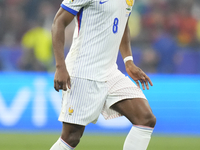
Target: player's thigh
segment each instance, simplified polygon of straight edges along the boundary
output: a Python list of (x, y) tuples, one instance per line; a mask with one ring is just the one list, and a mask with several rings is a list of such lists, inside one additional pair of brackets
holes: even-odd
[(124, 116), (128, 118), (133, 124), (140, 125), (154, 126), (155, 124), (155, 117), (153, 114), (149, 104), (144, 94), (141, 89), (137, 87), (129, 77), (126, 77), (122, 75), (119, 75), (117, 79), (116, 77), (114, 84), (115, 83), (110, 90), (110, 92), (106, 102), (107, 106)]
[(155, 123), (155, 116), (154, 116), (151, 108), (147, 100), (142, 98), (135, 98), (131, 99), (128, 99), (122, 100), (112, 105), (111, 108), (120, 113), (129, 119), (133, 124), (138, 125), (145, 125), (149, 126), (154, 127)]
[(138, 98), (142, 99), (146, 99), (146, 98), (141, 89), (136, 86), (130, 78), (121, 73), (120, 74), (116, 76), (107, 82), (108, 88), (109, 86), (109, 91), (104, 108), (102, 112), (103, 116), (107, 119), (109, 119), (121, 116), (125, 114), (120, 113), (120, 111), (116, 111), (111, 108), (114, 104), (118, 103), (121, 101), (128, 99)]

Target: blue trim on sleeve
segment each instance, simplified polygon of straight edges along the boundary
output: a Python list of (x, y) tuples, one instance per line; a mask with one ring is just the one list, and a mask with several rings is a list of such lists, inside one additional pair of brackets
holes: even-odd
[(78, 12), (68, 7), (63, 4), (61, 4), (61, 7), (72, 14), (76, 16)]

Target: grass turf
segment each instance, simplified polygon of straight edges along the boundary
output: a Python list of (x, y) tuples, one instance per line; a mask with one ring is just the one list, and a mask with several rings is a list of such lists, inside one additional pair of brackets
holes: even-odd
[[(0, 133), (0, 150), (49, 150), (53, 143), (58, 139), (59, 135), (57, 134), (12, 134)], [(160, 136), (153, 136), (149, 145), (148, 150), (200, 150), (200, 137), (180, 137)], [(105, 135), (106, 136), (101, 135), (97, 136), (98, 135), (89, 135), (87, 134), (82, 137), (80, 144), (77, 146), (76, 150), (122, 150), (124, 139), (125, 141), (125, 135), (115, 135), (117, 136)]]

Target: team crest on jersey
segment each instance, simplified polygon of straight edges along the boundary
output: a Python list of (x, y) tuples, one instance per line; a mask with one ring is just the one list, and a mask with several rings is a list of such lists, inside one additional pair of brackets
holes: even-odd
[(132, 7), (134, 3), (134, 0), (126, 0), (126, 2), (128, 6), (126, 9), (128, 12), (126, 13), (130, 14), (128, 13), (132, 11)]
[(70, 106), (68, 110), (69, 115), (73, 115), (72, 114), (74, 111)]
[(68, 0), (68, 3), (71, 3), (75, 0)]
[(134, 0), (126, 0), (127, 5), (132, 7), (134, 3)]

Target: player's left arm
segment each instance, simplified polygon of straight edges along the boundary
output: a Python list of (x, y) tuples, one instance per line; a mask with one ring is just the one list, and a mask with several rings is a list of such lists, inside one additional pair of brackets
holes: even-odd
[[(133, 60), (129, 60), (125, 62), (125, 64), (126, 70), (128, 74), (136, 83), (139, 88), (140, 86), (139, 82), (141, 83), (143, 90), (145, 90), (145, 86), (146, 84), (146, 88), (149, 89), (149, 83), (152, 87), (153, 85), (149, 77), (138, 67), (134, 64)], [(120, 52), (122, 56), (123, 59), (129, 56), (132, 56), (132, 54), (130, 40), (130, 31), (128, 25), (128, 21), (125, 28), (125, 29), (120, 45)]]

